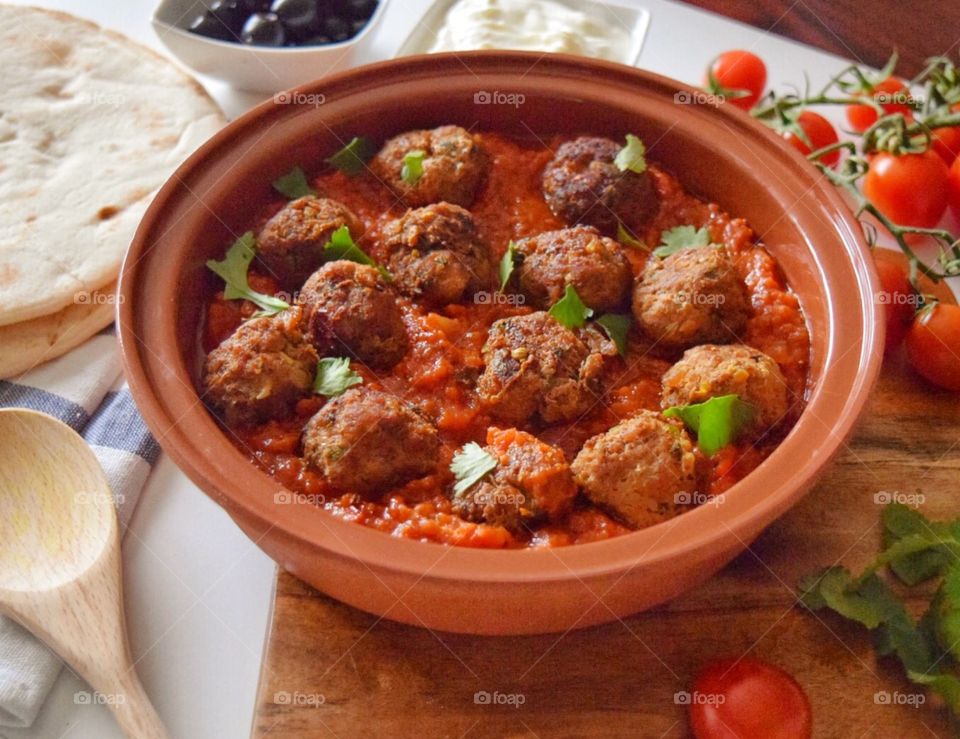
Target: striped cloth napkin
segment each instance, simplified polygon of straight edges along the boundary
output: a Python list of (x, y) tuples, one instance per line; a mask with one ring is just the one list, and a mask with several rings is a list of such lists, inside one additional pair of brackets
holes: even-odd
[[(114, 328), (110, 327), (60, 358), (38, 367), (11, 381), (0, 381), (0, 407), (16, 407), (34, 409), (58, 418), (83, 436), (93, 450), (105, 472), (117, 504), (121, 533), (125, 531), (142, 489), (159, 452), (159, 447), (149, 433), (123, 380)], [(0, 726), (23, 728), (31, 726), (62, 668), (61, 660), (28, 632), (11, 620), (0, 617)]]

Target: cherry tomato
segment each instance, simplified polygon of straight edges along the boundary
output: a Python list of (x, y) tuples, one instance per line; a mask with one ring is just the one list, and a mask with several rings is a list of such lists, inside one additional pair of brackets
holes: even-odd
[(955, 217), (960, 219), (960, 155), (951, 166), (948, 175), (948, 201), (951, 209)]
[(902, 252), (876, 248), (873, 252), (874, 259), (880, 282), (880, 292), (877, 297), (884, 310), (886, 322), (885, 354), (891, 354), (902, 342), (913, 320), (917, 307), (918, 297), (909, 282), (906, 265)]
[[(944, 160), (945, 163), (949, 168), (960, 153), (960, 126), (950, 126), (932, 129), (931, 146)], [(951, 106), (950, 112), (960, 112), (960, 102)]]
[[(879, 103), (886, 114), (901, 113), (912, 119), (910, 107), (902, 99), (910, 93), (905, 84), (896, 78), (888, 78), (873, 86), (872, 97)], [(846, 111), (847, 121), (852, 129), (857, 132), (864, 132), (878, 120), (877, 112), (870, 105), (848, 105)]]
[(872, 158), (864, 182), (863, 192), (883, 214), (898, 224), (919, 227), (934, 227), (942, 216), (947, 206), (948, 170), (942, 159), (932, 149), (922, 153), (895, 155), (888, 152), (879, 152)]
[[(786, 140), (803, 155), (807, 155), (813, 151), (838, 142), (838, 136), (832, 124), (824, 117), (812, 111), (805, 110), (800, 113), (796, 122), (813, 146), (808, 145), (796, 133), (788, 131), (783, 134)], [(825, 164), (832, 167), (839, 161), (840, 151), (834, 151), (819, 160)]]
[(938, 303), (918, 314), (907, 334), (905, 342), (909, 362), (920, 375), (933, 384), (949, 390), (960, 391), (960, 306)]
[(747, 111), (759, 100), (765, 89), (767, 74), (764, 62), (753, 53), (743, 50), (734, 50), (721, 53), (709, 66), (707, 84), (711, 91), (745, 91), (750, 93), (742, 97), (729, 98), (728, 103)]
[(812, 732), (812, 715), (809, 701), (803, 690), (793, 677), (776, 667), (755, 659), (745, 658), (738, 660), (726, 659), (713, 662), (705, 666), (695, 678), (690, 703), (690, 720), (695, 739), (808, 739)]

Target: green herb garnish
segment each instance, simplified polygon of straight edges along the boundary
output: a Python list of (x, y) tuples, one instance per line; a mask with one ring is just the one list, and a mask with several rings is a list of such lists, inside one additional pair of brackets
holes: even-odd
[(317, 195), (316, 191), (310, 187), (303, 169), (298, 166), (293, 168), (290, 172), (275, 180), (272, 185), (276, 190), (291, 200), (310, 195)]
[(460, 494), (467, 490), (496, 468), (498, 463), (495, 458), (475, 442), (468, 442), (454, 456), (450, 465), (450, 469), (456, 480), (453, 493)]
[(645, 160), (646, 149), (644, 144), (639, 138), (632, 134), (626, 134), (626, 145), (619, 151), (614, 160), (614, 163), (621, 172), (630, 171), (640, 174), (647, 170), (646, 158)]
[(499, 266), (499, 273), (500, 281), (499, 292), (504, 292), (510, 280), (518, 261), (515, 242), (511, 240), (508, 245), (508, 247), (501, 260)]
[(336, 169), (349, 175), (355, 175), (362, 171), (374, 152), (373, 146), (367, 139), (360, 137), (354, 137), (348, 144), (327, 159), (325, 161)]
[(426, 152), (418, 149), (407, 152), (404, 157), (401, 169), (401, 179), (407, 184), (414, 187), (423, 175), (423, 161), (426, 156)]
[(223, 296), (227, 299), (246, 299), (257, 305), (261, 310), (261, 315), (273, 315), (289, 308), (289, 304), (278, 298), (255, 291), (249, 286), (248, 279), (249, 266), (255, 255), (256, 244), (253, 232), (246, 232), (233, 243), (222, 261), (208, 260), (205, 265), (223, 279), (226, 285)]
[(629, 315), (609, 313), (601, 316), (595, 322), (601, 326), (608, 337), (616, 345), (618, 353), (622, 356), (626, 356), (627, 348), (627, 338), (631, 324), (631, 319)]
[[(810, 610), (828, 609), (867, 628), (871, 632), (878, 656), (894, 656), (901, 662), (909, 680), (941, 695), (955, 717), (960, 717), (960, 681), (956, 674), (960, 640), (960, 521), (936, 522), (926, 519), (922, 514), (899, 503), (890, 503), (882, 512), (885, 548), (857, 578), (844, 567), (832, 566), (803, 578), (798, 587), (801, 603)], [(917, 622), (913, 619), (904, 604), (876, 572), (886, 566), (893, 574), (909, 586), (937, 577), (943, 578), (923, 616)]]
[(622, 222), (618, 221), (616, 240), (620, 243), (627, 246), (645, 251), (649, 251), (649, 247), (641, 240), (636, 238), (624, 225)]
[(353, 240), (348, 227), (344, 225), (339, 227), (331, 236), (324, 248), (324, 257), (327, 261), (346, 260), (365, 265), (376, 267), (385, 279), (392, 279), (388, 271), (376, 262), (359, 247)]
[(570, 329), (582, 327), (588, 318), (593, 317), (594, 311), (583, 303), (573, 285), (567, 283), (564, 296), (549, 309), (549, 314), (562, 325)]
[(337, 396), (346, 391), (349, 387), (363, 383), (362, 377), (350, 368), (350, 359), (343, 357), (329, 357), (319, 360), (313, 388), (315, 393), (329, 397)]
[(704, 454), (711, 456), (724, 447), (732, 443), (743, 429), (752, 421), (756, 413), (754, 406), (741, 400), (737, 394), (712, 397), (705, 402), (683, 406), (676, 406), (666, 409), (662, 414), (667, 417), (678, 418), (692, 431), (697, 434), (698, 446)]
[(661, 244), (653, 252), (655, 257), (664, 258), (684, 249), (703, 247), (711, 244), (710, 235), (706, 228), (695, 229), (692, 225), (685, 225), (672, 228), (663, 232), (661, 236)]

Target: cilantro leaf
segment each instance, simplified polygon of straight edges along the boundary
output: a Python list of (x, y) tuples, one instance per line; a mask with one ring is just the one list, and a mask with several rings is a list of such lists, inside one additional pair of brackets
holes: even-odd
[(315, 393), (329, 397), (337, 396), (346, 391), (349, 387), (363, 383), (362, 377), (351, 369), (349, 359), (344, 357), (328, 357), (319, 360), (313, 388)]
[(617, 228), (616, 240), (620, 243), (627, 246), (645, 251), (649, 251), (649, 247), (641, 240), (636, 238), (623, 224), (622, 222), (618, 221)]
[(500, 279), (499, 292), (504, 292), (511, 278), (513, 272), (515, 268), (522, 259), (522, 255), (518, 254), (516, 250), (516, 246), (513, 240), (510, 240), (508, 247), (499, 264), (499, 275)]
[(908, 671), (908, 677), (914, 683), (928, 687), (942, 697), (954, 716), (960, 716), (960, 680), (954, 675), (940, 672), (929, 674), (916, 671)]
[(468, 442), (454, 456), (450, 465), (450, 469), (456, 480), (454, 494), (461, 494), (467, 490), (496, 468), (498, 463), (494, 457), (475, 442)]
[(627, 351), (627, 337), (631, 324), (631, 319), (629, 315), (609, 313), (601, 316), (596, 321), (604, 330), (606, 334), (615, 344), (618, 352), (621, 356), (625, 356)]
[(710, 235), (706, 228), (695, 229), (692, 225), (682, 225), (664, 231), (661, 236), (661, 244), (653, 252), (654, 256), (664, 258), (684, 249), (706, 246), (710, 244)]
[(296, 166), (286, 174), (275, 180), (272, 185), (276, 190), (291, 200), (310, 195), (317, 195), (316, 191), (310, 187), (303, 169), (298, 166)]
[(388, 271), (376, 262), (359, 247), (353, 240), (348, 227), (344, 225), (338, 228), (331, 236), (324, 248), (324, 258), (329, 261), (340, 260), (346, 260), (365, 265), (376, 267), (384, 278), (388, 280), (392, 279)]
[(336, 169), (349, 175), (355, 175), (362, 171), (366, 163), (372, 156), (374, 152), (373, 147), (367, 139), (360, 137), (354, 137), (347, 145), (326, 159), (326, 162)]
[(564, 296), (549, 309), (549, 314), (562, 325), (568, 328), (579, 328), (583, 326), (588, 318), (593, 316), (594, 311), (583, 303), (572, 284), (566, 284)]
[[(933, 522), (928, 520), (919, 512), (899, 503), (892, 503), (884, 508), (882, 515), (884, 530), (884, 546), (890, 548), (901, 539), (911, 535), (927, 535), (960, 540), (960, 525), (956, 522)], [(955, 557), (951, 557), (948, 548), (941, 546), (930, 547), (901, 557), (890, 563), (890, 568), (899, 579), (908, 585), (914, 585), (943, 573)]]
[(422, 150), (416, 149), (406, 153), (404, 157), (400, 175), (402, 180), (409, 185), (414, 187), (423, 175), (423, 161), (426, 156), (426, 152)]
[(955, 566), (950, 568), (931, 604), (930, 611), (933, 629), (937, 640), (942, 648), (947, 651), (956, 659), (960, 659), (960, 567)]
[(740, 399), (737, 394), (712, 397), (705, 402), (683, 406), (674, 406), (663, 411), (663, 416), (678, 418), (691, 430), (697, 434), (699, 448), (710, 457), (720, 449), (732, 443), (743, 429), (752, 421), (756, 413), (754, 406)]
[(208, 260), (205, 265), (223, 279), (226, 285), (223, 296), (227, 299), (245, 299), (251, 301), (261, 309), (263, 315), (273, 315), (289, 308), (289, 304), (278, 298), (255, 291), (249, 286), (248, 279), (249, 266), (255, 255), (256, 244), (253, 232), (246, 232), (233, 243), (222, 261)]
[(646, 153), (646, 149), (644, 143), (636, 136), (632, 134), (626, 134), (626, 145), (619, 151), (614, 160), (615, 166), (622, 172), (631, 171), (637, 174), (642, 174), (647, 169), (647, 165), (645, 157)]

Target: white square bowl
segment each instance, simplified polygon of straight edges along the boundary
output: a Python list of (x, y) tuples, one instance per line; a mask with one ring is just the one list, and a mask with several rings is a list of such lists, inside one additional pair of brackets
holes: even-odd
[[(622, 59), (610, 60), (633, 66), (637, 64), (650, 21), (650, 12), (643, 8), (619, 5), (614, 2), (598, 2), (594, 0), (555, 0), (561, 4), (584, 13), (593, 18), (599, 18), (612, 25), (618, 25), (629, 30), (631, 42)], [(430, 7), (400, 47), (396, 57), (428, 53), (432, 47), (450, 9), (458, 0), (437, 0)]]
[(370, 41), (384, 14), (387, 0), (381, 0), (366, 26), (354, 37), (343, 42), (319, 46), (289, 47), (275, 48), (215, 40), (186, 30), (189, 23), (206, 10), (212, 0), (162, 0), (152, 16), (152, 25), (160, 40), (173, 55), (195, 72), (221, 80), (240, 90), (272, 93), (294, 87), (355, 65)]

